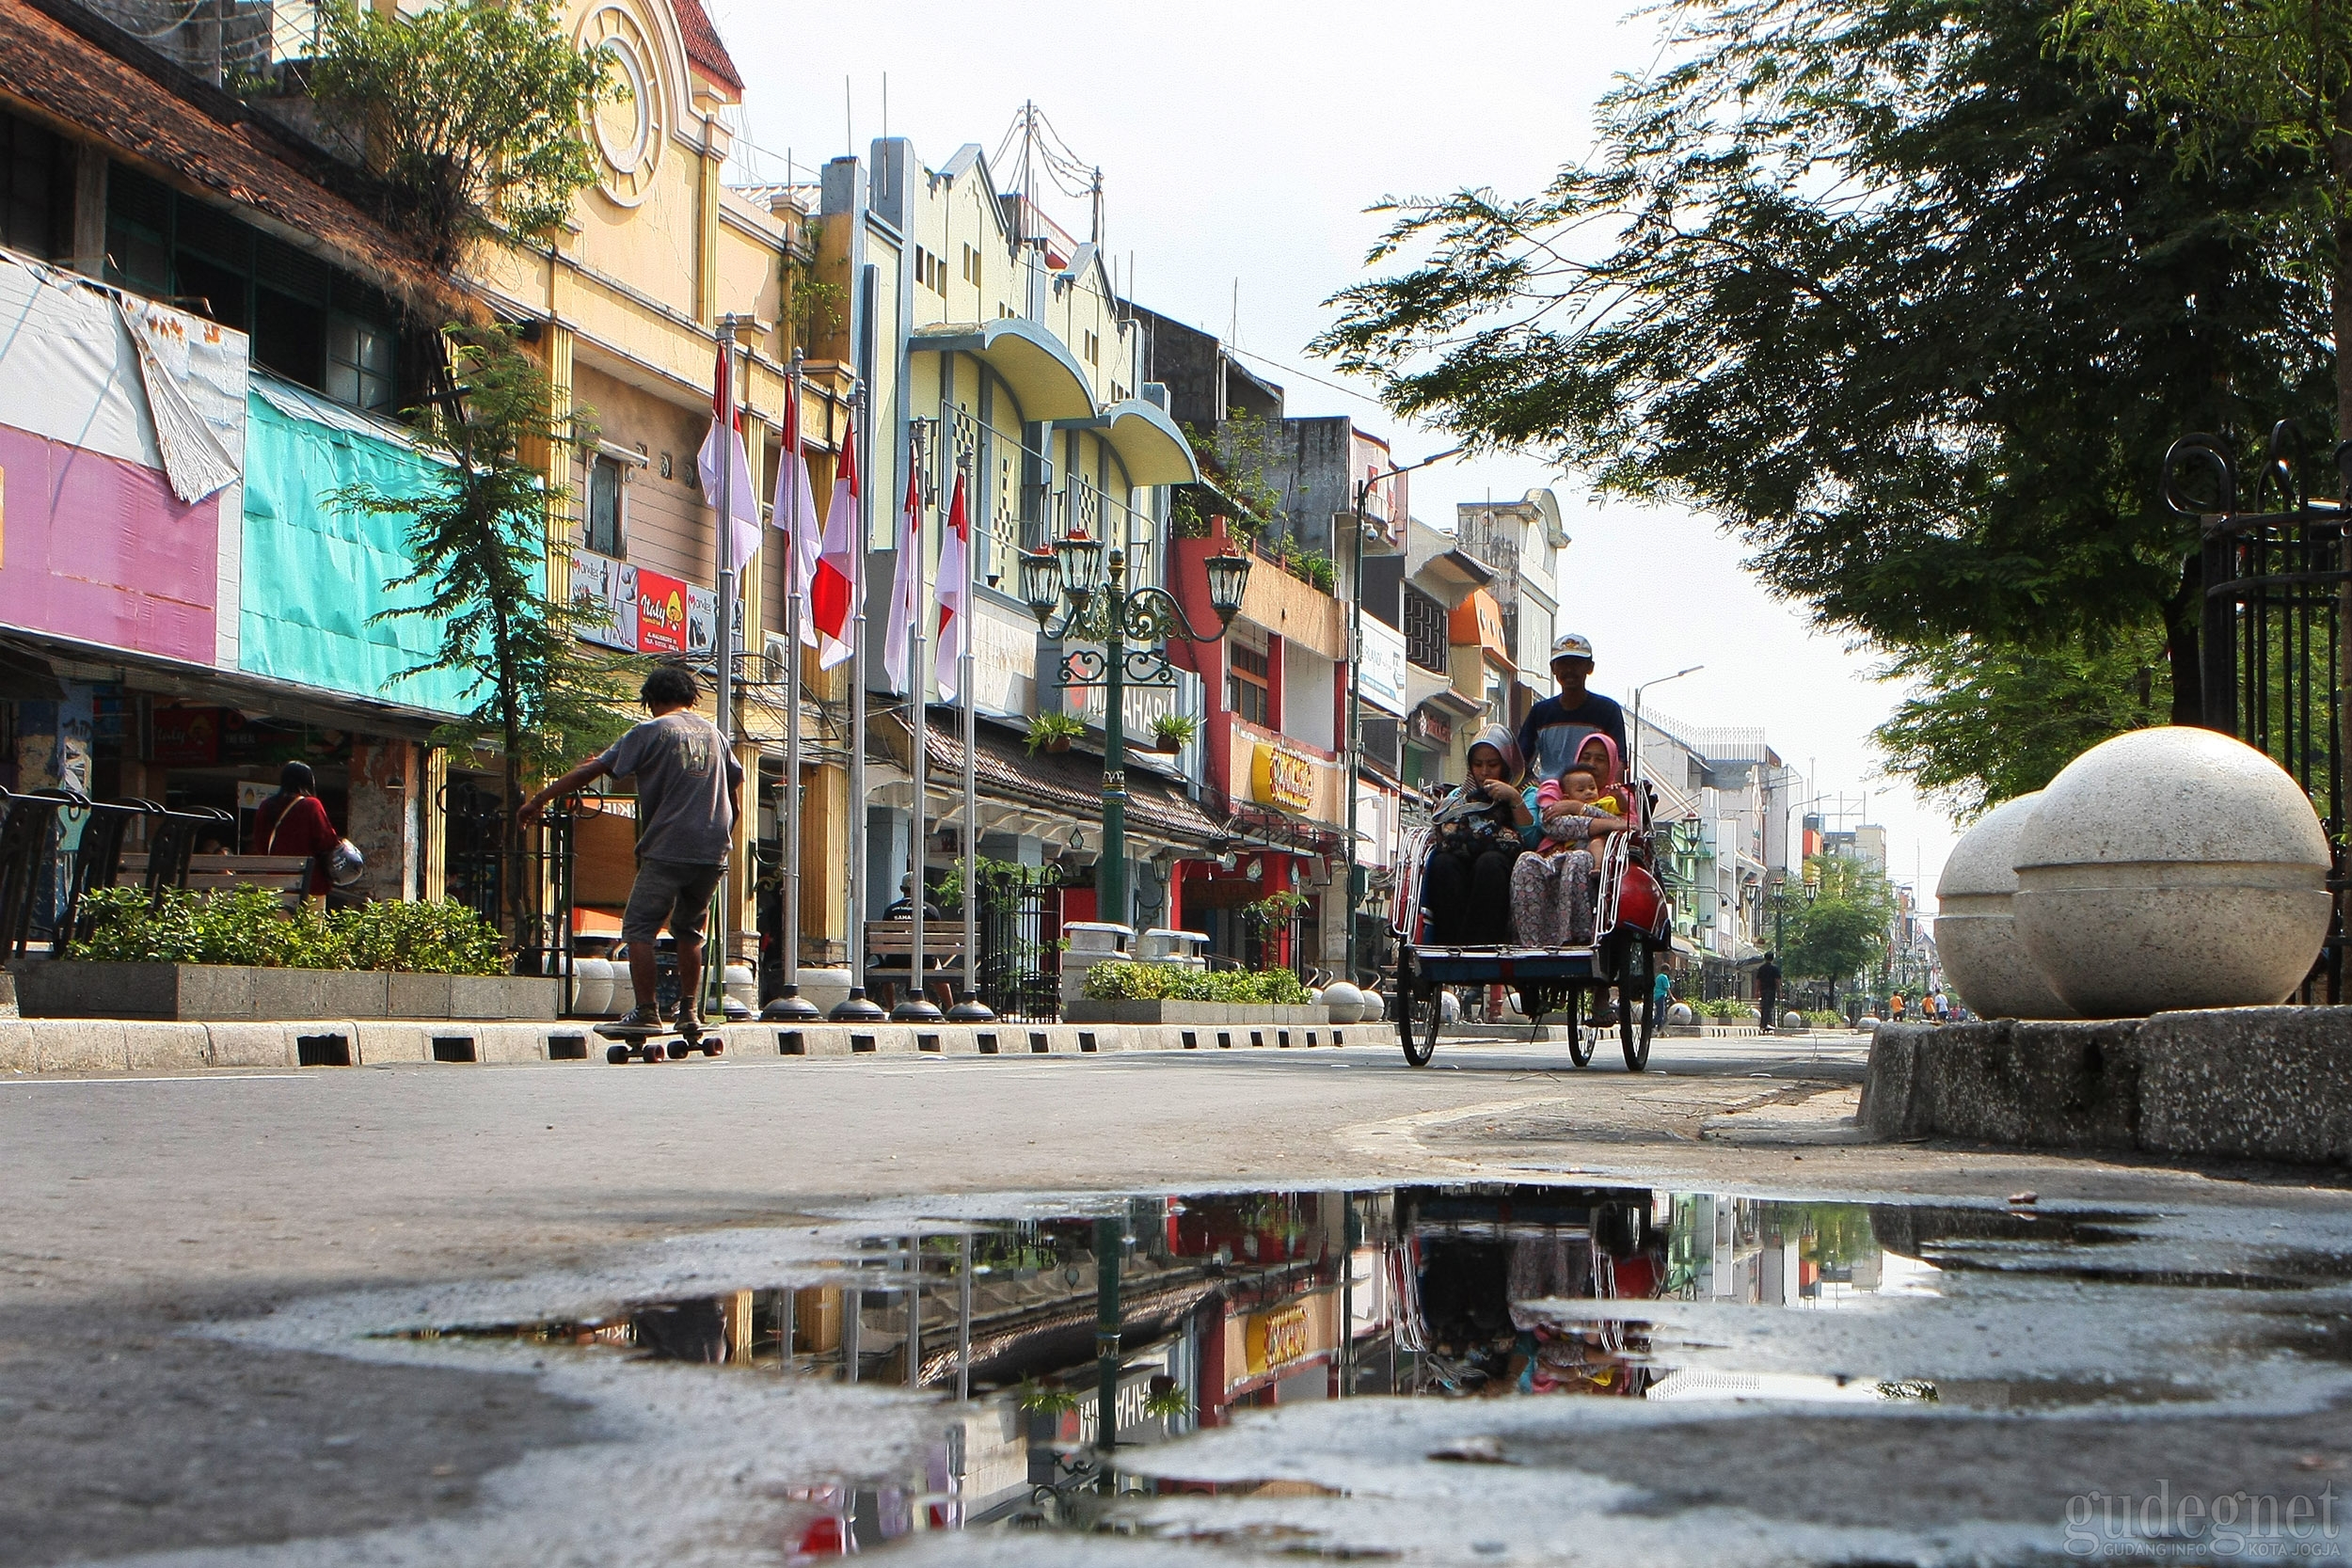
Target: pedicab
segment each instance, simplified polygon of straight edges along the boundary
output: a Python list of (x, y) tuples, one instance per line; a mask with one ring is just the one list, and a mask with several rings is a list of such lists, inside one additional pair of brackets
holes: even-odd
[[(1650, 995), (1659, 954), (1670, 946), (1672, 906), (1653, 872), (1651, 834), (1645, 811), (1640, 826), (1608, 835), (1598, 858), (1593, 941), (1589, 944), (1551, 947), (1507, 944), (1444, 945), (1425, 941), (1427, 915), (1421, 898), (1439, 824), (1435, 817), (1406, 826), (1389, 915), (1395, 957), (1392, 996), (1404, 1053), (1410, 1066), (1429, 1064), (1443, 1023), (1444, 994), (1449, 988), (1502, 985), (1516, 991), (1522, 1012), (1534, 1023), (1556, 1012), (1565, 1019), (1570, 1060), (1580, 1069), (1591, 1062), (1604, 1025), (1590, 1022), (1587, 1005), (1617, 988), (1616, 1029), (1628, 1070), (1645, 1070), (1656, 1024)], [(1637, 783), (1643, 801), (1654, 799), (1646, 785)]]

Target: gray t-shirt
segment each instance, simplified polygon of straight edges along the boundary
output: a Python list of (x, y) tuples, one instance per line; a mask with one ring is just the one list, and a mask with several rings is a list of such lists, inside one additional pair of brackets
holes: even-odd
[(728, 794), (730, 784), (739, 784), (744, 772), (714, 723), (684, 710), (655, 718), (633, 727), (601, 755), (612, 775), (636, 778), (639, 828), (637, 857), (693, 864), (724, 864), (730, 860), (734, 817)]

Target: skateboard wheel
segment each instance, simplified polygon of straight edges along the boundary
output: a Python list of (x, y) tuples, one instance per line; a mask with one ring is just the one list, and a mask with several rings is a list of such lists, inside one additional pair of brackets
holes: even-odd
[(671, 1040), (667, 1046), (667, 1053), (670, 1060), (682, 1060), (692, 1048), (688, 1041), (680, 1038)]
[(703, 1041), (700, 1049), (706, 1057), (715, 1057), (723, 1052), (723, 1040), (714, 1037), (708, 1037)]
[(619, 1065), (628, 1061), (631, 1052), (627, 1045), (616, 1043), (610, 1046), (605, 1054), (609, 1064)]
[(657, 1063), (665, 1059), (660, 1045), (652, 1042), (647, 1042), (640, 1047), (641, 1059), (646, 1063)]

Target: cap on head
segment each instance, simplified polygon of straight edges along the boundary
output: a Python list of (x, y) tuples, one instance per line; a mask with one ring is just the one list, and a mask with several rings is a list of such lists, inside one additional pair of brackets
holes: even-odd
[(1555, 638), (1550, 650), (1550, 662), (1556, 663), (1565, 658), (1581, 658), (1589, 661), (1594, 657), (1591, 641), (1581, 633), (1566, 632)]

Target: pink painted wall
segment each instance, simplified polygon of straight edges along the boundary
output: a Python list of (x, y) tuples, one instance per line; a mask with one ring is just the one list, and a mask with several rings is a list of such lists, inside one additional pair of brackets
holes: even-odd
[(192, 505), (178, 501), (164, 472), (0, 425), (0, 623), (70, 638), (209, 665), (214, 663), (221, 496), (235, 496), (235, 487)]

